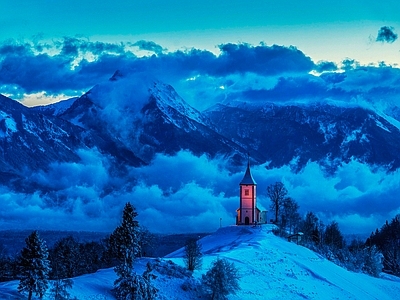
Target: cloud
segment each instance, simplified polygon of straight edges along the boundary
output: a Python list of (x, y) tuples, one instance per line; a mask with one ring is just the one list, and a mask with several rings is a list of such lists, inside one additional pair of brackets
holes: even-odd
[[(65, 38), (60, 41), (55, 41), (52, 45), (44, 44), (37, 42), (33, 44), (20, 42), (11, 40), (3, 42), (0, 47), (0, 81), (2, 88), (1, 92), (5, 93), (16, 99), (21, 99), (25, 94), (38, 93), (44, 92), (51, 96), (62, 94), (70, 96), (75, 96), (80, 95), (97, 83), (109, 77), (119, 66), (123, 66), (127, 58), (134, 57), (133, 55), (125, 52), (124, 45), (95, 42), (90, 42), (83, 39), (71, 38)], [(92, 62), (88, 61), (88, 58), (92, 58)], [(95, 64), (101, 62), (101, 66)]]
[[(316, 63), (295, 47), (269, 46), (262, 44), (254, 46), (245, 43), (219, 45), (221, 54), (217, 55), (206, 50), (193, 49), (170, 52), (160, 52), (161, 46), (153, 42), (141, 41), (134, 43), (112, 43), (92, 42), (88, 39), (75, 37), (67, 37), (51, 43), (38, 40), (30, 43), (7, 40), (0, 44), (0, 92), (14, 99), (28, 99), (31, 106), (35, 95), (40, 95), (40, 103), (49, 102), (63, 95), (66, 97), (79, 96), (99, 83), (106, 82), (118, 68), (125, 73), (149, 74), (173, 86), (184, 99), (199, 110), (203, 110), (219, 102), (246, 101), (258, 101), (263, 100), (280, 102), (333, 100), (340, 104), (351, 102), (355, 99), (369, 101), (379, 101), (397, 105), (396, 99), (398, 76), (395, 68), (382, 64), (378, 66), (362, 66), (353, 59), (345, 59), (340, 66), (326, 60)], [(138, 57), (132, 51), (132, 44), (158, 51), (157, 55)], [(322, 73), (319, 77), (308, 75), (313, 70)]]
[(335, 71), (339, 68), (337, 66), (334, 62), (326, 61), (319, 61), (315, 66), (315, 70), (320, 73), (326, 72), (329, 71)]
[[(147, 72), (168, 83), (184, 87), (184, 83), (189, 77), (197, 76), (224, 77), (252, 73), (261, 76), (275, 76), (280, 74), (307, 73), (314, 67), (313, 61), (299, 50), (293, 47), (269, 46), (262, 44), (255, 46), (247, 44), (228, 44), (220, 45), (221, 54), (217, 55), (206, 50), (191, 49), (184, 51), (167, 52), (159, 45), (150, 41), (139, 41), (135, 43), (112, 43), (92, 42), (88, 39), (75, 37), (67, 37), (51, 42), (42, 42), (37, 39), (31, 43), (8, 40), (1, 43), (0, 48), (0, 83), (3, 87), (2, 92), (13, 98), (21, 99), (25, 94), (38, 93), (44, 92), (49, 95), (64, 94), (70, 96), (75, 96), (86, 91), (96, 84), (108, 78), (118, 69), (134, 72)], [(132, 45), (141, 49), (155, 52), (158, 55), (138, 57), (133, 53)]]
[(132, 46), (136, 46), (141, 50), (143, 50), (153, 52), (156, 54), (161, 54), (165, 51), (167, 50), (162, 47), (162, 46), (151, 41), (140, 40), (132, 44)]
[(394, 28), (389, 26), (384, 26), (379, 29), (378, 34), (376, 40), (377, 42), (381, 42), (384, 43), (384, 42), (388, 43), (392, 43), (396, 41), (398, 37), (398, 35), (394, 32)]
[[(182, 151), (173, 156), (158, 154), (150, 165), (130, 169), (123, 175), (113, 172), (111, 161), (96, 150), (80, 150), (81, 163), (61, 163), (51, 165), (48, 171), (42, 171), (29, 175), (44, 187), (44, 191), (31, 194), (17, 193), (0, 186), (0, 226), (5, 229), (89, 230), (111, 232), (119, 222), (124, 204), (129, 201), (137, 208), (139, 222), (154, 232), (171, 233), (196, 232), (212, 232), (218, 228), (220, 217), (224, 226), (233, 225), (239, 202), (239, 183), (244, 176), (245, 166), (240, 167), (228, 166), (223, 158), (209, 159), (205, 155), (195, 156), (189, 152)], [(259, 209), (269, 210), (270, 202), (266, 194), (267, 186), (281, 180), (289, 190), (289, 196), (296, 200), (300, 206), (300, 212), (303, 217), (308, 211), (314, 211), (326, 225), (333, 220), (337, 220), (343, 232), (368, 234), (392, 218), (400, 212), (400, 206), (398, 202), (400, 171), (389, 173), (382, 169), (370, 167), (355, 160), (340, 166), (334, 175), (326, 175), (324, 171), (317, 163), (309, 162), (301, 172), (294, 173), (289, 165), (278, 168), (266, 168), (266, 164), (252, 167), (252, 173), (257, 183), (257, 198)]]
[(268, 46), (262, 44), (258, 46), (251, 46), (247, 44), (232, 44), (228, 44), (220, 45), (221, 55), (219, 55), (217, 61), (219, 64), (215, 71), (219, 75), (239, 72), (241, 73), (250, 72), (267, 75), (275, 75), (280, 73), (305, 72), (309, 72), (314, 68), (314, 64), (310, 58), (304, 55), (301, 51), (294, 47), (285, 47), (276, 45)]

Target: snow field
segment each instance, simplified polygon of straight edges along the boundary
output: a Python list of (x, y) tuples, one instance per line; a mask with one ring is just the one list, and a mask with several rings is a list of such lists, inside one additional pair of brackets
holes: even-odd
[[(212, 262), (218, 257), (227, 259), (235, 264), (241, 277), (240, 282), (241, 290), (235, 295), (229, 295), (230, 300), (291, 299), (397, 299), (400, 294), (400, 279), (383, 273), (381, 278), (376, 278), (363, 274), (350, 272), (340, 267), (305, 247), (287, 241), (272, 234), (273, 225), (265, 225), (261, 227), (230, 226), (221, 228), (216, 232), (199, 240), (202, 245), (203, 255), (203, 265), (201, 270), (196, 270), (193, 274), (194, 278), (199, 279), (209, 268)], [(180, 272), (176, 265), (184, 267), (183, 258), (184, 252), (183, 247), (161, 259), (152, 259), (146, 258), (138, 259), (136, 265), (136, 273), (142, 274), (148, 259), (165, 267), (163, 272), (154, 271), (156, 277), (154, 284), (159, 290), (159, 299), (181, 299), (186, 300), (198, 298), (196, 292), (189, 289), (183, 290), (181, 286), (190, 278)], [(74, 284), (70, 294), (81, 300), (92, 299), (114, 299), (111, 292), (116, 275), (111, 267), (92, 274), (84, 275), (73, 279)], [(18, 281), (0, 283), (0, 299), (26, 299), (17, 292)], [(170, 269), (176, 269), (169, 272), (165, 272)]]

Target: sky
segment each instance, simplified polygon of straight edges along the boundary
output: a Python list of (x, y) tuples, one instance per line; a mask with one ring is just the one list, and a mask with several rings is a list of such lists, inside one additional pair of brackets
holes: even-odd
[[(291, 46), (295, 46), (314, 62), (329, 61), (339, 64), (346, 59), (354, 60), (363, 65), (384, 63), (397, 66), (400, 54), (396, 30), (400, 29), (400, 22), (397, 13), (400, 9), (399, 1), (391, 0), (383, 2), (371, 1), (341, 0), (333, 2), (326, 0), (301, 2), (293, 0), (279, 1), (257, 0), (248, 1), (234, 0), (229, 2), (205, 0), (199, 1), (159, 0), (145, 1), (104, 1), (84, 0), (61, 1), (45, 0), (38, 2), (27, 0), (8, 1), (1, 0), (0, 33), (0, 60), (3, 77), (12, 67), (23, 73), (24, 65), (31, 70), (29, 80), (47, 81), (42, 76), (44, 72), (33, 68), (30, 63), (47, 68), (48, 73), (54, 72), (61, 67), (74, 69), (73, 75), (81, 71), (83, 58), (98, 63), (90, 75), (79, 79), (80, 83), (71, 82), (68, 77), (52, 83), (52, 89), (38, 84), (35, 90), (28, 89), (26, 82), (18, 82), (18, 78), (0, 78), (1, 93), (24, 101), (28, 105), (44, 104), (80, 94), (95, 85), (100, 77), (110, 76), (111, 71), (106, 67), (101, 68), (102, 56), (108, 54), (137, 56), (176, 52), (191, 49), (206, 50), (218, 55), (222, 44), (239, 43)], [(93, 45), (75, 52), (67, 43), (75, 38)], [(384, 26), (396, 35), (396, 39), (379, 38), (379, 30)], [(10, 56), (10, 51), (17, 56), (18, 66), (5, 62)], [(16, 54), (15, 44), (34, 52)], [(46, 58), (52, 62), (48, 67), (43, 63)], [(61, 60), (59, 54), (69, 54)], [(94, 51), (93, 43), (98, 47)], [(46, 54), (50, 57), (39, 57)]]
[[(396, 111), (399, 104), (400, 63), (400, 43), (397, 36), (400, 31), (400, 1), (358, 1), (354, 0), (286, 1), (253, 0), (247, 1), (189, 1), (167, 0), (128, 1), (73, 0), (11, 1), (0, 0), (0, 93), (30, 106), (46, 104), (81, 95), (96, 85), (107, 80), (118, 69), (130, 72), (146, 72), (173, 86), (182, 98), (200, 111), (217, 103), (243, 100), (256, 102), (265, 99), (281, 103), (327, 101), (342, 105), (363, 105), (383, 112)], [(46, 207), (47, 199), (38, 195), (26, 195), (3, 190), (0, 195), (10, 226), (18, 226), (28, 213), (32, 227), (44, 219), (67, 226), (60, 229), (79, 229), (83, 218), (88, 217), (85, 229), (110, 231), (116, 224), (121, 207), (115, 204), (137, 198), (162, 199), (162, 203), (138, 203), (143, 223), (151, 229), (162, 228), (169, 232), (180, 231), (179, 225), (168, 213), (171, 208), (184, 204), (192, 209), (181, 213), (181, 222), (186, 222), (188, 231), (209, 230), (219, 225), (219, 219), (234, 220), (232, 213), (237, 207), (236, 187), (242, 176), (241, 170), (227, 171), (220, 159), (210, 160), (183, 152), (172, 158), (160, 155), (147, 167), (132, 170), (127, 179), (113, 178), (106, 159), (95, 151), (81, 150), (81, 164), (55, 163), (47, 170), (28, 175), (42, 184), (59, 189), (59, 199), (67, 199), (63, 211)], [(398, 174), (370, 168), (356, 162), (342, 165), (334, 178), (326, 178), (316, 165), (311, 163), (299, 174), (292, 174), (288, 166), (266, 173), (262, 166), (253, 169), (263, 188), (277, 180), (282, 180), (304, 211), (318, 209), (319, 216), (327, 222), (335, 219), (347, 224), (346, 232), (372, 230), (399, 212), (394, 195), (398, 194)], [(171, 178), (160, 176), (158, 182), (152, 182), (150, 174), (160, 174), (160, 170), (189, 167), (196, 166), (192, 172), (185, 173), (182, 182), (172, 182)], [(104, 195), (101, 187), (116, 186), (122, 191)], [(140, 178), (142, 183), (133, 189), (128, 184), (132, 178)], [(382, 207), (380, 199), (390, 199), (390, 205)], [(267, 202), (261, 194), (260, 205), (267, 208)], [(213, 178), (202, 177), (206, 168)], [(322, 197), (321, 206), (315, 207), (315, 200)], [(201, 201), (205, 201), (200, 207), (192, 204)], [(214, 219), (216, 224), (205, 221)]]

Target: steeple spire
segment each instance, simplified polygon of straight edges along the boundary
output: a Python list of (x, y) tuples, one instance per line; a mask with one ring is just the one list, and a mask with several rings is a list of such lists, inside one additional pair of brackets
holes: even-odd
[(256, 185), (256, 183), (252, 176), (250, 168), (250, 156), (248, 152), (248, 162), (246, 171), (244, 176), (241, 182), (240, 181), (241, 186), (243, 184), (247, 185), (251, 184), (252, 185)]

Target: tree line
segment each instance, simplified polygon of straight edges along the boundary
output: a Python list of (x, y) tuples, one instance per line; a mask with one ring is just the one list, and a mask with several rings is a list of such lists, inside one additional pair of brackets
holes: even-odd
[(70, 236), (58, 240), (53, 247), (49, 250), (45, 242), (40, 236), (38, 231), (33, 231), (25, 240), (25, 246), (16, 258), (0, 255), (0, 281), (19, 280), (18, 290), (21, 294), (26, 294), (28, 299), (32, 299), (34, 295), (41, 298), (46, 294), (57, 300), (73, 299), (68, 292), (73, 286), (72, 278), (84, 274), (93, 273), (102, 268), (114, 267), (118, 278), (114, 286), (114, 292), (118, 299), (130, 299), (122, 292), (129, 279), (133, 279), (128, 283), (135, 288), (131, 299), (154, 299), (152, 295), (156, 295), (156, 289), (149, 283), (154, 277), (150, 263), (145, 272), (139, 276), (133, 272), (133, 265), (135, 258), (143, 255), (144, 250), (152, 243), (154, 236), (147, 229), (140, 227), (135, 218), (137, 214), (133, 206), (128, 202), (124, 208), (122, 222), (109, 237), (99, 242), (88, 242), (80, 243), (74, 237)]
[(400, 215), (398, 215), (389, 222), (387, 221), (380, 229), (376, 229), (376, 231), (371, 233), (370, 237), (366, 240), (366, 245), (374, 246), (382, 253), (383, 257), (383, 271), (400, 277)]
[(172, 276), (176, 276), (176, 273), (182, 273), (188, 278), (182, 286), (182, 289), (195, 289), (199, 294), (215, 299), (222, 299), (239, 289), (239, 279), (238, 272), (233, 264), (225, 259), (217, 259), (199, 282), (192, 277), (192, 272), (201, 267), (202, 257), (201, 247), (197, 240), (189, 239), (186, 244), (184, 261), (187, 267), (187, 272), (181, 271), (179, 266), (161, 262), (159, 259), (148, 262), (143, 273), (139, 275), (135, 269), (135, 262), (137, 258), (142, 256), (145, 248), (150, 244), (153, 237), (147, 230), (140, 227), (136, 219), (137, 213), (134, 206), (127, 202), (123, 210), (121, 224), (117, 226), (109, 237), (100, 242), (92, 242), (80, 243), (71, 236), (63, 238), (56, 242), (53, 248), (48, 250), (46, 243), (40, 236), (38, 231), (33, 231), (25, 240), (25, 246), (17, 258), (4, 257), (0, 258), (0, 278), (4, 280), (19, 279), (18, 292), (25, 294), (29, 300), (34, 296), (42, 299), (45, 294), (57, 300), (64, 300), (77, 299), (70, 296), (69, 290), (74, 286), (72, 278), (80, 275), (94, 272), (101, 268), (113, 267), (117, 276), (112, 291), (117, 299), (126, 300), (135, 299), (152, 300), (157, 297), (158, 291), (152, 282), (157, 277), (152, 270), (156, 269), (160, 273), (167, 273)]
[[(271, 202), (270, 208), (274, 213), (273, 223), (277, 225), (276, 234), (283, 237), (287, 237), (293, 233), (301, 233), (301, 244), (324, 256), (335, 263), (352, 271), (361, 272), (378, 277), (380, 272), (389, 270), (394, 274), (400, 274), (400, 227), (398, 218), (385, 226), (381, 231), (377, 230), (367, 241), (353, 240), (347, 244), (337, 222), (333, 220), (330, 224), (326, 225), (312, 212), (308, 212), (303, 219), (299, 213), (299, 206), (295, 200), (288, 196), (288, 191), (282, 182), (277, 182), (267, 187), (267, 195)], [(384, 258), (384, 265), (382, 265), (382, 258)]]

